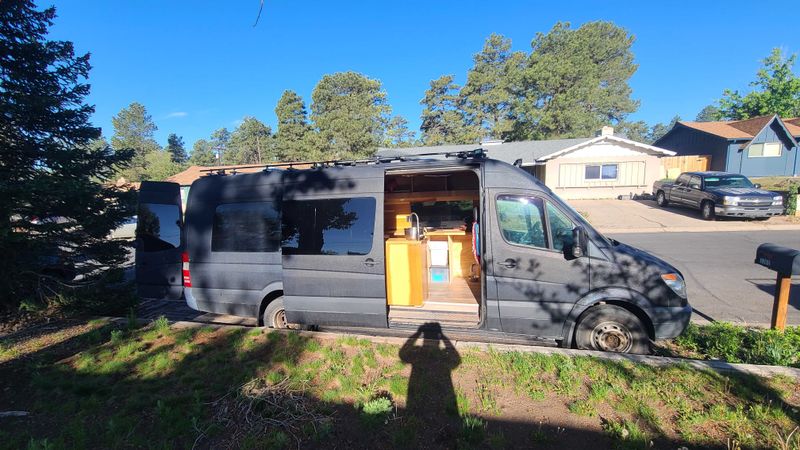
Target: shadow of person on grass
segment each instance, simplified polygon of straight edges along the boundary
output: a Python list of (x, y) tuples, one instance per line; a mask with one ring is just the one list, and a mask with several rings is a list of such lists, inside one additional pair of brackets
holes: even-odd
[[(399, 352), (399, 356), (403, 362), (411, 364), (411, 372), (408, 386), (406, 408), (408, 412), (416, 416), (431, 416), (436, 417), (444, 413), (457, 416), (456, 396), (451, 374), (453, 370), (459, 366), (461, 359), (453, 344), (444, 335), (439, 323), (427, 323), (420, 326), (418, 330), (405, 342)], [(421, 346), (415, 345), (421, 336), (423, 341)], [(444, 345), (442, 349), (440, 343)]]

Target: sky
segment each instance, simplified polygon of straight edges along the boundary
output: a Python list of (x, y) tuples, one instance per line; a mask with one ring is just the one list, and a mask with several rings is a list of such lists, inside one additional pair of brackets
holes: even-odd
[(260, 20), (254, 27), (260, 0), (210, 1), (36, 0), (40, 7), (55, 5), (58, 15), (49, 37), (74, 41), (77, 53), (91, 52), (90, 95), (87, 100), (97, 108), (92, 120), (108, 138), (113, 134), (111, 118), (134, 100), (144, 105), (157, 124), (156, 140), (163, 146), (170, 132), (183, 137), (188, 148), (220, 127), (235, 128), (244, 116), (254, 116), (276, 129), (275, 106), (284, 89), (296, 90), (309, 103), (314, 86), (324, 74), (352, 70), (382, 81), (394, 113), (407, 118), (411, 129), (418, 130), (422, 108), (419, 103), (431, 80), (445, 74), (454, 74), (458, 83), (464, 83), (474, 55), (492, 32), (512, 38), (514, 50), (528, 51), (536, 33), (546, 33), (556, 22), (565, 21), (576, 25), (595, 20), (609, 20), (636, 36), (633, 51), (639, 68), (630, 81), (634, 98), (640, 101), (640, 109), (628, 118), (652, 123), (669, 121), (676, 113), (684, 120), (693, 120), (700, 109), (719, 98), (726, 87), (746, 91), (762, 61), (775, 46), (789, 53), (800, 52), (800, 37), (795, 26), (795, 2), (648, 2), (441, 1), (265, 1)]

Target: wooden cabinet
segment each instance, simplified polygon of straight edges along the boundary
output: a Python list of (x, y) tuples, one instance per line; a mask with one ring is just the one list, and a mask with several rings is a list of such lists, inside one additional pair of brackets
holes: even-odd
[(421, 306), (427, 296), (427, 246), (425, 240), (417, 241), (408, 240), (404, 238), (389, 238), (385, 244), (387, 301), (388, 305), (403, 306)]

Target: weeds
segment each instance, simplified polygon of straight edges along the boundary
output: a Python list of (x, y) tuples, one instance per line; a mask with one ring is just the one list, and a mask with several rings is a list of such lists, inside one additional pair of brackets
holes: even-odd
[(800, 327), (787, 327), (784, 331), (753, 329), (722, 322), (715, 322), (706, 326), (701, 326), (690, 324), (685, 333), (674, 340), (679, 352), (686, 352), (708, 358), (721, 359), (725, 361), (800, 367)]

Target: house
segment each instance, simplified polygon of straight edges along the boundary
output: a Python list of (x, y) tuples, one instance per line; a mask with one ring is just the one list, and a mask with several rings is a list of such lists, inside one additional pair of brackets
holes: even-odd
[(410, 156), (428, 153), (454, 152), (471, 150), (480, 147), (486, 151), (489, 157), (510, 163), (521, 160), (521, 168), (536, 176), (561, 197), (567, 199), (588, 199), (615, 198), (621, 195), (637, 194), (649, 192), (654, 182), (663, 177), (660, 157), (675, 155), (674, 152), (614, 135), (612, 127), (603, 127), (596, 137), (513, 142), (485, 141), (480, 144), (452, 145), (404, 148), (380, 148), (377, 154), (383, 157)]
[(798, 157), (798, 139), (800, 139), (800, 118), (782, 119), (775, 115), (736, 121), (697, 122), (679, 122), (667, 133), (655, 142), (656, 146), (674, 151), (679, 155), (711, 155), (711, 170), (735, 172), (750, 176), (797, 176), (800, 172), (800, 157)]

